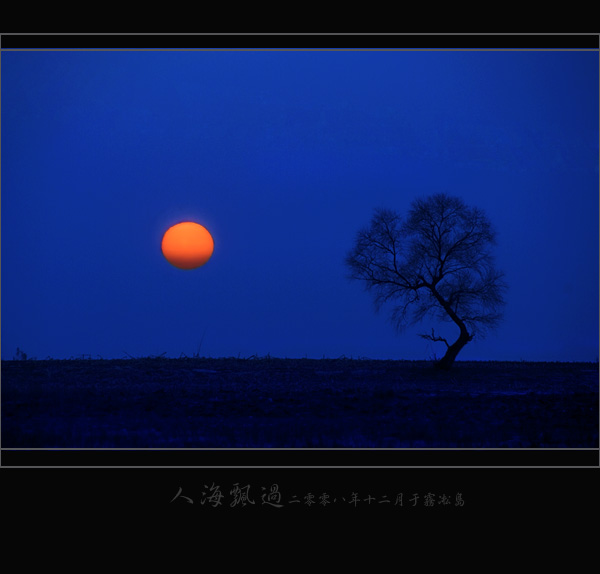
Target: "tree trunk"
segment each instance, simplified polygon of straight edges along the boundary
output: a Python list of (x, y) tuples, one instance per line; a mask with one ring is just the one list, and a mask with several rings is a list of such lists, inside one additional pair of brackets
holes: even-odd
[(430, 288), (432, 293), (442, 307), (453, 321), (460, 328), (460, 334), (458, 338), (453, 344), (449, 346), (445, 355), (435, 365), (438, 369), (449, 370), (454, 362), (458, 354), (467, 343), (473, 339), (473, 335), (469, 334), (465, 325), (461, 318), (459, 318), (450, 305), (439, 293), (433, 284)]
[(462, 349), (472, 338), (466, 330), (461, 329), (459, 337), (453, 344), (449, 346), (445, 355), (440, 360), (435, 363), (436, 368), (444, 370), (449, 370), (454, 362), (458, 354)]

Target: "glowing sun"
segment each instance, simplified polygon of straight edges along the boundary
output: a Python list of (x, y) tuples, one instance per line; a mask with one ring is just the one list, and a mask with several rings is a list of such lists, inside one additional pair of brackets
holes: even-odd
[(182, 222), (171, 227), (166, 231), (163, 237), (161, 246), (162, 252), (167, 261), (179, 269), (194, 269), (204, 265), (209, 260), (213, 253), (214, 247), (214, 242), (212, 237), (208, 230), (203, 226), (193, 222)]

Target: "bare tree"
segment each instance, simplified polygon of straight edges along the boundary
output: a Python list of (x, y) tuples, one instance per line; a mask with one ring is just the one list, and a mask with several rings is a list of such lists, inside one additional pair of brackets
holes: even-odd
[(452, 322), (459, 328), (459, 337), (451, 344), (433, 331), (419, 336), (432, 341), (445, 343), (446, 353), (435, 365), (440, 368), (449, 369), (463, 347), (476, 336), (483, 336), (488, 330), (497, 326), (502, 317), (503, 295), (507, 287), (503, 280), (503, 273), (495, 269), (491, 248), (495, 243), (495, 233), (487, 217), (480, 209), (466, 206), (461, 199), (443, 194), (437, 194), (428, 198), (414, 200), (405, 221), (395, 212), (385, 209), (376, 210), (369, 227), (358, 232), (354, 248), (347, 254), (346, 263), (351, 271), (350, 278), (365, 281), (367, 289), (374, 292), (376, 309), (388, 302), (395, 302), (391, 317), (397, 328), (420, 322), (427, 316), (444, 321)]

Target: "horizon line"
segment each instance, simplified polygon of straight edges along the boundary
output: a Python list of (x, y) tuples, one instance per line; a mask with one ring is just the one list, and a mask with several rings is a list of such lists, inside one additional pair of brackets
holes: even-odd
[[(193, 354), (189, 355), (182, 353), (178, 356), (170, 356), (165, 353), (155, 355), (132, 356), (124, 352), (126, 356), (116, 357), (104, 357), (100, 355), (83, 354), (76, 356), (58, 358), (48, 356), (42, 359), (36, 357), (18, 358), (0, 358), (2, 362), (16, 362), (67, 361), (88, 361), (137, 360), (154, 360), (158, 359), (177, 360), (230, 360), (251, 361), (276, 360), (345, 361), (371, 361), (435, 363), (437, 359), (374, 358), (366, 356), (352, 356), (341, 355), (337, 357), (325, 357), (317, 358), (305, 356), (301, 357), (275, 356), (269, 354), (263, 355), (254, 354), (247, 356), (234, 355), (212, 356)], [(596, 364), (600, 362), (598, 358), (594, 360), (579, 360), (569, 359), (547, 360), (511, 359), (457, 359), (453, 363), (472, 363), (476, 362), (483, 363), (589, 363)]]

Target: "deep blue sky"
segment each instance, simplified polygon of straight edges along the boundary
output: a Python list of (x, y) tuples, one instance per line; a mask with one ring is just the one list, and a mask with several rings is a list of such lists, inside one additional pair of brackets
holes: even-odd
[[(435, 325), (429, 322), (397, 334), (388, 319), (388, 308), (375, 314), (371, 296), (360, 283), (348, 281), (344, 260), (359, 228), (367, 224), (377, 206), (405, 212), (414, 198), (444, 191), (486, 211), (498, 231), (497, 262), (510, 286), (503, 325), (494, 333), (465, 347), (458, 360), (598, 360), (599, 306), (598, 52), (259, 51), (255, 52), (3, 52), (1, 54), (1, 281), (2, 359), (12, 359), (17, 347), (38, 358), (105, 357), (194, 354), (207, 356), (348, 357), (427, 359), (445, 350), (416, 336)], [(215, 240), (215, 253), (205, 268), (181, 272), (167, 263), (159, 250), (163, 232), (185, 218), (207, 226)], [(439, 332), (454, 336), (450, 324)]]

